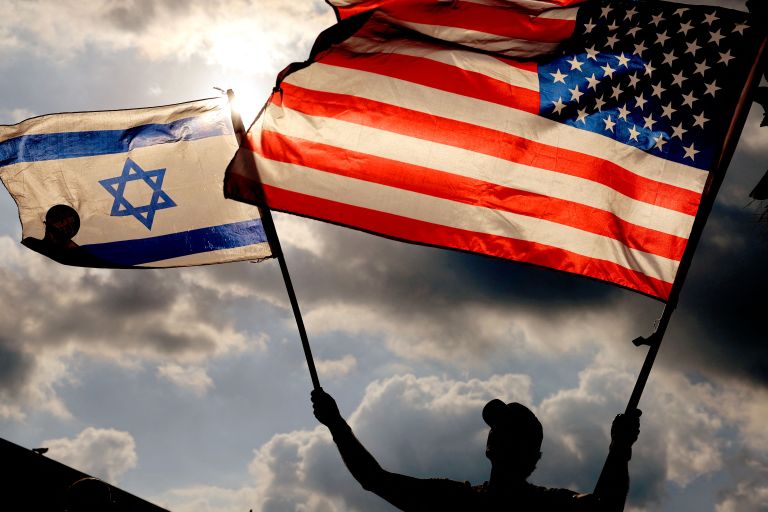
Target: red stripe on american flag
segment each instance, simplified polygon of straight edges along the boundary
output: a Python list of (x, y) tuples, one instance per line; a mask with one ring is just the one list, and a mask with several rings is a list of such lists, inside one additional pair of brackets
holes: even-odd
[(263, 189), (271, 208), (357, 228), (398, 239), (474, 252), (543, 266), (604, 280), (664, 299), (668, 298), (671, 288), (671, 284), (622, 267), (614, 263), (585, 256), (543, 244), (449, 227), (315, 197), (265, 185)]
[(398, 54), (351, 54), (336, 51), (320, 58), (319, 63), (378, 74), (445, 91), (490, 102), (538, 115), (540, 104), (540, 97), (537, 91), (511, 85), (483, 74), (466, 70), (430, 59)]
[[(463, 203), (547, 220), (611, 238), (629, 247), (679, 261), (682, 256), (687, 240), (682, 238), (630, 223), (609, 212), (578, 203), (537, 194), (446, 172), (336, 147), (316, 142), (290, 137), (266, 130), (262, 132), (260, 153), (263, 157), (277, 161), (296, 164), (327, 172)], [(344, 165), (334, 165), (342, 161)]]
[(391, 2), (393, 0), (369, 0), (360, 2), (354, 5), (346, 6), (337, 6), (341, 19), (345, 19), (350, 17), (379, 7), (383, 4)]
[(609, 187), (627, 197), (693, 216), (697, 210), (700, 197), (698, 193), (639, 176), (611, 162), (582, 153), (554, 147), (502, 132), (459, 121), (447, 119), (355, 96), (309, 90), (284, 82), (282, 86), (284, 93), (282, 100), (284, 106), (308, 115), (333, 118), (453, 146), (522, 164), (584, 178)]

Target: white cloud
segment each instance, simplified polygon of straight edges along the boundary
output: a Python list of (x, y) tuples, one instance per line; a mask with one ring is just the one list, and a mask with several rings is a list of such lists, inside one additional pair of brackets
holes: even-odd
[(43, 441), (41, 445), (49, 448), (48, 456), (93, 476), (100, 478), (115, 485), (126, 471), (136, 467), (138, 460), (134, 439), (130, 433), (111, 429), (103, 429), (88, 427), (81, 432), (74, 438), (62, 438)]
[[(763, 460), (742, 457), (735, 461), (736, 471), (742, 474), (742, 479), (735, 485), (721, 492), (721, 498), (715, 508), (716, 512), (765, 512), (768, 501), (768, 457)], [(743, 476), (748, 472), (752, 472), (751, 476)]]
[(337, 359), (316, 360), (316, 365), (319, 375), (327, 378), (342, 377), (347, 375), (354, 370), (357, 365), (357, 360), (354, 356), (346, 355), (344, 357)]
[(726, 421), (738, 428), (742, 442), (746, 448), (754, 452), (768, 454), (768, 431), (765, 427), (766, 418), (768, 418), (768, 389), (761, 387), (754, 387), (735, 379), (728, 379), (722, 381), (718, 386), (706, 388), (708, 392), (708, 400), (722, 417)]
[(651, 399), (658, 404), (663, 412), (659, 417), (653, 419), (664, 434), (663, 439), (666, 444), (667, 458), (667, 479), (683, 487), (699, 476), (713, 473), (721, 469), (723, 462), (723, 453), (726, 446), (725, 438), (720, 435), (723, 424), (722, 419), (717, 410), (717, 403), (710, 400), (709, 386), (705, 384), (692, 384), (681, 376), (673, 376), (662, 379), (663, 384), (669, 385), (667, 389), (675, 391), (654, 393)]
[(240, 512), (253, 509), (253, 491), (249, 488), (235, 490), (212, 486), (201, 485), (170, 491), (167, 495), (158, 497), (151, 501), (175, 512)]
[[(424, 476), (440, 475), (460, 478), (460, 474), (481, 478), (487, 476), (488, 464), (484, 457), (485, 427), (480, 415), (483, 405), (493, 398), (530, 403), (530, 378), (519, 375), (501, 375), (482, 380), (459, 381), (434, 377), (421, 378), (405, 375), (377, 381), (368, 386), (363, 401), (349, 417), (355, 433), (389, 470)], [(249, 468), (253, 484), (235, 489), (215, 488), (200, 486), (174, 490), (154, 499), (169, 508), (183, 512), (195, 510), (223, 512), (250, 509), (260, 511), (297, 510), (316, 512), (388, 511), (392, 508), (382, 500), (362, 490), (345, 469), (325, 427), (276, 435), (257, 450)]]
[(325, 250), (326, 241), (320, 232), (314, 228), (318, 225), (316, 222), (306, 220), (296, 216), (276, 214), (274, 217), (276, 226), (280, 236), (281, 244), (293, 246), (299, 249), (307, 251), (316, 257), (322, 257)]
[(763, 108), (755, 102), (752, 108), (746, 125), (739, 141), (739, 149), (758, 155), (764, 155), (766, 146), (766, 127), (759, 126), (763, 116)]
[(730, 493), (721, 501), (716, 505), (715, 512), (765, 512), (768, 501), (768, 484), (751, 481), (740, 483), (734, 491)]
[[(616, 413), (622, 411), (635, 375), (612, 367), (594, 365), (582, 372), (576, 387), (563, 389), (535, 404), (532, 399), (531, 379), (523, 375), (501, 375), (464, 381), (435, 377), (395, 376), (370, 383), (361, 402), (348, 417), (355, 433), (386, 469), (419, 477), (446, 477), (479, 483), (488, 478), (489, 465), (482, 454), (487, 430), (479, 415), (484, 404), (491, 398), (528, 403), (543, 423), (545, 436), (542, 460), (532, 478), (533, 483), (588, 492), (592, 489), (607, 454), (611, 421)], [(641, 420), (641, 434), (630, 465), (632, 488), (628, 510), (658, 510), (662, 507), (669, 484), (684, 488), (699, 477), (727, 470), (723, 455), (730, 448), (722, 430), (736, 426), (750, 415), (728, 418), (718, 412), (721, 401), (733, 396), (734, 388), (690, 381), (683, 376), (659, 370), (644, 397), (645, 413)], [(276, 435), (257, 450), (249, 468), (253, 483), (236, 489), (189, 487), (164, 495), (161, 501), (175, 510), (206, 510), (227, 512), (249, 508), (260, 511), (291, 510), (344, 512), (392, 510), (385, 502), (365, 491), (349, 476), (324, 426)], [(740, 484), (722, 492), (719, 511), (758, 510), (754, 496), (762, 496), (764, 483), (744, 479)], [(740, 405), (750, 411), (759, 398), (753, 396)]]
[[(722, 459), (726, 444), (722, 435), (723, 421), (716, 411), (717, 402), (713, 402), (711, 388), (703, 384), (693, 384), (682, 376), (656, 370), (653, 376), (653, 384), (644, 394), (643, 400), (645, 413), (641, 419), (641, 435), (635, 447), (631, 468), (632, 479), (642, 493), (634, 493), (639, 505), (657, 501), (663, 497), (664, 482), (673, 482), (683, 488), (699, 476), (710, 474), (722, 469)], [(537, 410), (545, 427), (544, 455), (540, 468), (543, 474), (549, 474), (557, 485), (587, 489), (594, 485), (595, 469), (601, 467), (607, 453), (610, 426), (614, 416), (623, 410), (634, 382), (634, 375), (606, 367), (591, 367), (581, 373), (578, 387), (561, 391), (543, 401)], [(548, 438), (546, 432), (551, 429), (556, 435)], [(546, 458), (551, 451), (554, 458)]]
[(76, 384), (76, 378), (68, 372), (66, 359), (54, 350), (41, 353), (35, 353), (24, 347), (6, 345), (7, 340), (0, 336), (0, 419), (8, 419), (23, 423), (26, 419), (28, 410), (43, 411), (59, 419), (70, 419), (71, 414), (66, 405), (56, 392), (56, 386), (65, 383)]
[(436, 360), (463, 368), (481, 368), (493, 363), (497, 355), (515, 353), (519, 358), (534, 355), (548, 358), (562, 357), (567, 353), (588, 351), (598, 346), (608, 345), (600, 337), (605, 331), (605, 325), (613, 325), (618, 337), (631, 338), (632, 322), (629, 316), (619, 317), (609, 309), (580, 312), (559, 312), (555, 310), (534, 311), (509, 304), (461, 303), (453, 305), (449, 314), (430, 309), (404, 308), (396, 303), (377, 307), (362, 301), (357, 303), (337, 298), (307, 310), (305, 319), (308, 329), (316, 335), (340, 332), (355, 336), (367, 336), (382, 337), (393, 354), (407, 360)]
[(207, 373), (205, 368), (192, 366), (182, 366), (175, 364), (166, 364), (158, 367), (157, 372), (158, 376), (181, 388), (190, 390), (198, 396), (202, 397), (214, 386), (214, 382)]
[(55, 2), (28, 2), (20, 0), (11, 0), (4, 3), (4, 11), (0, 23), (0, 47), (28, 47), (44, 55), (48, 54), (58, 58), (69, 58), (89, 48), (105, 51), (134, 50), (153, 60), (175, 59), (184, 60), (195, 54), (202, 55), (211, 63), (234, 69), (247, 68), (272, 75), (275, 71), (298, 57), (295, 52), (308, 46), (318, 33), (334, 21), (331, 8), (315, 2), (287, 2), (268, 0), (232, 2), (214, 1), (160, 1), (134, 0), (125, 2), (64, 0)]
[[(15, 109), (0, 109), (0, 124), (14, 124), (34, 116), (36, 114), (32, 111), (27, 109), (21, 108)], [(0, 41), (0, 47), (2, 44)]]
[(0, 51), (4, 54), (9, 53), (14, 50), (19, 46), (19, 42), (17, 37), (13, 33), (10, 26), (0, 26)]
[(138, 369), (148, 362), (166, 363), (171, 356), (181, 370), (168, 366), (162, 376), (178, 384), (183, 383), (199, 393), (209, 388), (205, 373), (193, 369), (211, 358), (229, 356), (251, 350), (263, 350), (267, 344), (265, 335), (244, 332), (234, 327), (234, 318), (227, 310), (233, 296), (186, 279), (185, 275), (206, 274), (207, 269), (155, 271), (118, 271), (86, 269), (62, 266), (30, 251), (6, 236), (0, 238), (0, 257), (4, 263), (0, 271), (0, 333), (0, 417), (22, 420), (28, 410), (41, 410), (66, 418), (70, 413), (57, 395), (56, 387), (78, 377), (70, 371), (74, 357), (83, 355), (130, 369)]

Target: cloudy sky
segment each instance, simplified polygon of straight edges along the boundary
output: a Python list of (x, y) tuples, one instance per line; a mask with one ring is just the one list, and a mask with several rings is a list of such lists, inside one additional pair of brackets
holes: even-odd
[[(326, 432), (312, 418), (309, 393), (311, 386), (276, 261), (157, 271), (89, 270), (64, 267), (23, 248), (15, 205), (3, 189), (0, 204), (0, 436), (27, 447), (49, 446), (49, 455), (175, 511), (391, 511), (385, 502), (361, 490), (346, 472)], [(650, 333), (663, 306), (656, 301), (600, 283), (482, 257), (404, 244), (312, 221), (275, 214), (324, 386), (335, 397), (360, 438), (388, 469), (417, 476), (444, 476), (480, 484), (488, 475), (481, 407), (491, 398), (528, 403), (545, 425), (544, 457), (531, 481), (590, 492), (606, 455), (611, 419), (623, 410), (645, 353), (630, 340)], [(768, 166), (768, 129), (758, 129), (763, 109), (754, 107), (700, 247), (643, 399), (642, 431), (630, 468), (633, 480), (628, 510), (758, 512), (768, 501), (768, 351), (765, 316), (768, 305), (768, 226), (756, 223), (759, 210), (747, 197)], [(316, 34), (335, 20), (329, 7), (317, 0), (163, 1), (0, 1), (0, 124), (12, 124), (31, 116), (55, 112), (153, 106), (213, 96), (215, 86), (234, 89), (246, 114), (255, 112), (267, 96), (276, 72), (289, 62), (304, 59)]]

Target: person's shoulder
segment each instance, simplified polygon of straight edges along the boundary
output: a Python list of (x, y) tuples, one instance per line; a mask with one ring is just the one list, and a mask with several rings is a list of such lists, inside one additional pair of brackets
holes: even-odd
[(535, 501), (548, 509), (555, 508), (564, 512), (588, 511), (592, 511), (598, 504), (597, 498), (592, 494), (579, 493), (570, 489), (558, 488), (549, 488), (530, 484), (530, 492), (535, 495)]
[(48, 246), (43, 240), (31, 237), (26, 237), (21, 240), (21, 244), (37, 252), (41, 252)]
[(529, 492), (536, 494), (550, 496), (570, 496), (572, 497), (580, 494), (569, 489), (561, 488), (552, 488), (530, 484), (528, 486)]
[(446, 478), (429, 478), (428, 480), (432, 485), (440, 487), (451, 488), (459, 490), (463, 490), (470, 491), (474, 489), (470, 483), (471, 482), (465, 481), (463, 482)]

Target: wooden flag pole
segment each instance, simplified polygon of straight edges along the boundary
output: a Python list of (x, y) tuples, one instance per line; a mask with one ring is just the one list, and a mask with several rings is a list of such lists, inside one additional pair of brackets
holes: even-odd
[[(271, 211), (266, 205), (259, 206), (261, 214), (261, 220), (273, 254), (277, 258), (295, 319), (313, 387), (316, 390), (321, 388), (317, 372), (303, 320), (284, 255), (272, 216)], [(231, 108), (233, 126), (240, 146), (247, 135), (239, 112)], [(234, 101), (234, 94), (231, 89), (226, 91), (231, 107)]]
[(736, 110), (720, 151), (718, 160), (709, 176), (702, 195), (702, 200), (684, 253), (679, 266), (677, 277), (672, 287), (668, 301), (659, 320), (655, 332), (647, 338), (638, 338), (632, 342), (637, 346), (650, 345), (649, 349), (626, 408), (626, 413), (636, 410), (673, 312), (676, 308), (682, 287), (691, 265), (694, 253), (700, 240), (708, 217), (713, 207), (718, 192), (724, 180), (727, 169), (734, 153), (751, 105), (753, 93), (760, 79), (765, 63), (765, 50), (768, 39), (767, 35), (762, 41), (745, 87), (737, 105)]

